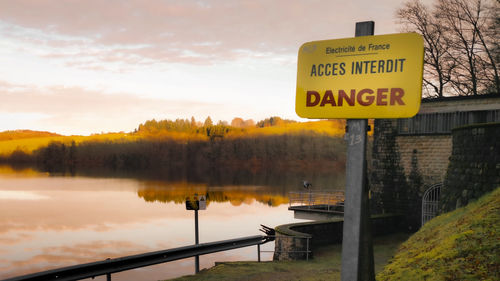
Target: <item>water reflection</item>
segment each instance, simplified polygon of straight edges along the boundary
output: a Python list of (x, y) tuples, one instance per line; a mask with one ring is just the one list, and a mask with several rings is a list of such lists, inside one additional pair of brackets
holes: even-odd
[(35, 200), (48, 199), (48, 197), (42, 196), (31, 192), (21, 191), (4, 191), (0, 190), (0, 200), (4, 200), (8, 199), (13, 200)]
[(239, 206), (243, 204), (252, 204), (256, 201), (260, 203), (275, 207), (284, 204), (288, 204), (288, 196), (285, 194), (278, 194), (269, 187), (259, 186), (237, 186), (209, 187), (206, 185), (198, 185), (182, 183), (173, 184), (171, 183), (144, 183), (139, 189), (137, 193), (139, 197), (143, 198), (146, 202), (160, 202), (167, 203), (171, 202), (179, 204), (183, 203), (186, 197), (192, 196), (194, 194), (205, 195), (207, 199), (207, 206), (214, 202), (228, 202), (233, 206)]
[[(73, 176), (66, 176), (42, 173), (32, 169), (15, 169), (0, 165), (0, 279), (70, 265), (194, 244), (194, 227), (192, 211), (185, 211), (185, 198), (195, 193), (206, 195), (209, 206), (206, 211), (200, 211), (200, 243), (222, 240), (251, 235), (262, 234), (258, 231), (260, 224), (272, 226), (295, 221), (292, 212), (287, 210), (287, 193), (300, 187), (301, 178), (306, 176), (314, 182), (328, 182), (332, 175), (292, 175), (287, 179), (271, 178), (271, 174), (253, 176), (236, 180), (234, 175), (221, 179), (204, 182), (191, 182), (184, 179), (169, 180), (160, 174), (148, 177), (143, 174), (112, 173), (108, 176), (90, 171), (79, 171)], [(116, 280), (135, 280), (140, 272), (141, 280), (154, 280), (194, 273), (193, 260), (185, 260), (117, 274)], [(243, 260), (256, 260), (256, 248), (243, 249), (202, 256), (200, 262), (202, 268), (212, 266), (214, 261)], [(273, 245), (266, 245), (270, 250)]]

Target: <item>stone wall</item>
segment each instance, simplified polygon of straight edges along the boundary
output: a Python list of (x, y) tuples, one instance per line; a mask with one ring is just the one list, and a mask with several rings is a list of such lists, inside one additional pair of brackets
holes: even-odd
[(470, 201), (478, 198), (484, 194), (493, 190), (500, 186), (500, 123), (472, 125), (453, 129), (453, 147), (447, 172), (443, 187), (440, 195), (441, 211), (449, 211), (465, 205)]
[[(452, 152), (452, 136), (449, 130), (445, 133), (420, 133), (398, 132), (398, 119), (377, 119), (374, 123), (374, 131), (371, 157), (369, 157), (368, 170), (369, 185), (371, 194), (370, 204), (372, 213), (399, 213), (405, 215), (408, 229), (416, 230), (420, 227), (421, 215), (421, 198), (428, 186), (444, 181)], [(460, 114), (469, 112), (474, 114), (484, 112), (489, 112), (488, 118), (498, 118), (500, 106), (500, 95), (493, 95), (489, 96), (445, 98), (423, 101), (418, 115), (442, 113), (452, 114), (456, 113), (460, 116), (470, 117)], [(474, 122), (481, 122), (480, 118), (472, 117), (467, 121)], [(481, 144), (469, 143), (470, 147), (476, 147)], [(438, 119), (433, 121), (439, 122), (444, 120)], [(432, 126), (428, 123), (420, 125)], [(476, 153), (471, 150), (469, 153)]]
[[(401, 156), (397, 140), (397, 132), (394, 120), (382, 119), (377, 119), (374, 124), (375, 128), (373, 140), (372, 155), (368, 174), (371, 198), (370, 203), (370, 211), (375, 214), (394, 213), (398, 213), (407, 216), (409, 228), (415, 229), (419, 223), (420, 218), (418, 202), (412, 199), (416, 191), (412, 189), (402, 163), (407, 159), (401, 159)], [(411, 178), (417, 183), (413, 184), (419, 186), (421, 185), (418, 173), (414, 173)]]
[[(452, 139), (450, 135), (436, 135), (426, 136), (423, 135), (419, 136), (396, 136), (396, 144), (401, 158), (400, 162), (402, 166), (404, 173), (409, 176), (412, 172), (417, 172), (422, 176), (422, 185), (429, 185), (443, 181), (446, 173), (452, 148)], [(420, 190), (420, 192), (424, 192), (426, 190)]]
[[(313, 257), (314, 250), (324, 245), (337, 244), (342, 242), (343, 230), (343, 218), (338, 219), (282, 225), (275, 228), (276, 234), (274, 260), (302, 260), (306, 259), (306, 251), (309, 250), (309, 258)], [(373, 236), (383, 235), (393, 233), (400, 231), (401, 220), (402, 216), (390, 214), (371, 216), (371, 231)]]

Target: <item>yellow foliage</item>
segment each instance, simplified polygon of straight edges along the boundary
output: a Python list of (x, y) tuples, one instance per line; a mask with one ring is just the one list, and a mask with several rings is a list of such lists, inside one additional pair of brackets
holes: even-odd
[(26, 138), (30, 138), (49, 137), (60, 136), (60, 135), (53, 133), (42, 131), (22, 130), (16, 130), (12, 131), (8, 131), (0, 132), (0, 141)]
[(87, 136), (50, 136), (44, 137), (22, 138), (7, 140), (0, 141), (0, 155), (9, 155), (16, 150), (20, 150), (25, 152), (30, 153), (37, 149), (41, 147), (47, 146), (50, 142), (60, 142), (70, 145), (74, 140), (76, 144), (86, 141), (104, 141), (121, 142), (137, 140), (138, 137), (132, 134), (120, 133), (107, 133), (105, 134), (98, 134)]
[(322, 120), (318, 121), (301, 122), (291, 123), (284, 123), (278, 126), (272, 126), (260, 128), (261, 127), (245, 128), (247, 129), (235, 130), (230, 132), (227, 137), (257, 136), (262, 135), (274, 135), (293, 134), (314, 133), (323, 134), (331, 136), (342, 136), (345, 132), (345, 122), (340, 120)]
[[(98, 134), (87, 136), (63, 136), (47, 132), (27, 131), (8, 131), (0, 133), (0, 156), (7, 156), (16, 150), (20, 150), (24, 152), (29, 153), (52, 142), (61, 142), (67, 144), (91, 141), (128, 142), (144, 139), (153, 140), (161, 140), (166, 139), (178, 141), (205, 141), (209, 139), (205, 134), (190, 132), (176, 132), (165, 130), (160, 130), (153, 133), (149, 132), (133, 133), (112, 133)], [(345, 132), (345, 120), (318, 120), (320, 121), (298, 122), (290, 123), (282, 122), (275, 126), (263, 127), (232, 128), (224, 137), (229, 138), (290, 134), (303, 134), (314, 133), (327, 135), (337, 137), (343, 136)]]
[(186, 199), (194, 196), (194, 194), (203, 195), (207, 195), (207, 206), (212, 202), (230, 202), (233, 206), (238, 206), (242, 204), (251, 204), (254, 200), (271, 206), (278, 206), (284, 204), (288, 204), (289, 201), (287, 196), (279, 195), (257, 189), (253, 190), (249, 190), (240, 186), (225, 186), (220, 190), (208, 187), (206, 184), (196, 184), (184, 182), (168, 183), (167, 185), (162, 182), (147, 182), (137, 191), (138, 196), (149, 202), (168, 202), (183, 203)]
[(37, 171), (32, 168), (24, 168), (20, 170), (12, 168), (12, 166), (6, 165), (0, 165), (0, 176), (5, 178), (8, 177), (20, 177), (24, 178), (33, 177), (39, 177), (41, 173), (41, 172)]

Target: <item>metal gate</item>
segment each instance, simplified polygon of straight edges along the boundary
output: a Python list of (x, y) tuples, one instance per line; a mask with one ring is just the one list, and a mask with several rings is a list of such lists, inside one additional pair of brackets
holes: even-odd
[(436, 216), (438, 212), (438, 207), (440, 195), (440, 191), (443, 183), (437, 183), (430, 186), (425, 192), (422, 198), (422, 221), (421, 225), (423, 226), (426, 222), (430, 220)]

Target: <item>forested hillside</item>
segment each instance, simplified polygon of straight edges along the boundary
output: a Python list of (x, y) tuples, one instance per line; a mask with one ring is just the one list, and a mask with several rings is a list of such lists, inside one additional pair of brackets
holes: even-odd
[[(254, 125), (252, 120), (233, 120), (233, 126), (223, 122), (213, 124), (209, 117), (203, 123), (185, 119), (169, 120), (149, 120), (142, 124), (133, 132), (84, 137), (59, 137), (53, 141), (42, 144), (36, 149), (29, 150), (18, 147), (10, 153), (4, 153), (0, 160), (11, 163), (28, 163), (35, 164), (46, 171), (54, 171), (81, 168), (91, 168), (100, 167), (114, 169), (174, 169), (180, 171), (187, 169), (194, 171), (205, 171), (212, 168), (243, 169), (257, 170), (268, 169), (316, 170), (329, 169), (337, 162), (343, 163), (346, 154), (342, 138), (345, 125), (339, 121), (321, 121), (301, 123), (274, 117), (263, 120)], [(0, 152), (3, 144), (8, 142), (0, 142)], [(8, 144), (12, 147), (12, 139)]]
[(12, 131), (8, 131), (0, 132), (0, 141), (12, 140), (19, 139), (36, 138), (47, 137), (51, 137), (60, 136), (60, 135), (53, 133), (41, 131), (23, 130), (16, 130)]

